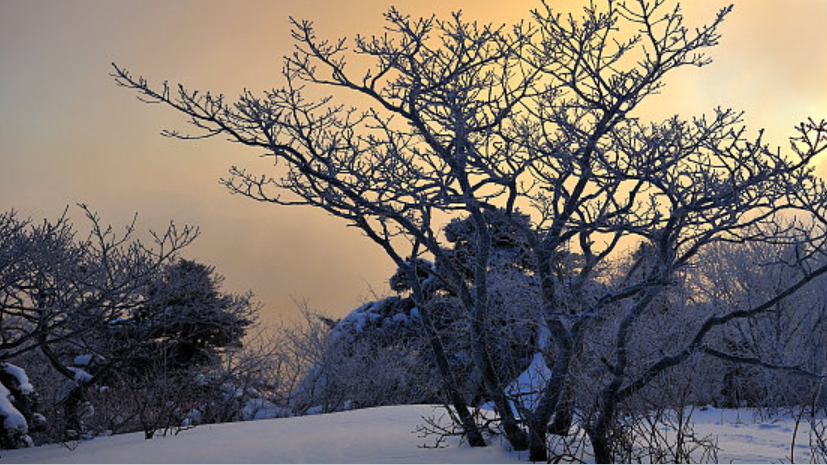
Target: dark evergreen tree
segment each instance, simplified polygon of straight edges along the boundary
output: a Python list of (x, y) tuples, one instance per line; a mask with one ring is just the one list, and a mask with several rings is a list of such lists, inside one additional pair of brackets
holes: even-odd
[(163, 269), (159, 276), (148, 285), (144, 303), (133, 312), (107, 325), (110, 335), (104, 335), (112, 342), (111, 353), (122, 361), (128, 371), (139, 372), (145, 367), (155, 366), (160, 359), (172, 370), (189, 368), (214, 362), (222, 350), (240, 346), (246, 330), (254, 321), (254, 309), (250, 295), (224, 294), (220, 289), (223, 278), (216, 276), (213, 268), (193, 261), (180, 260)]

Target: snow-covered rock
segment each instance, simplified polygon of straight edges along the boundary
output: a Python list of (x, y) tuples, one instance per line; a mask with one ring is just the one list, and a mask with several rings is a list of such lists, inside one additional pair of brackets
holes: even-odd
[(28, 424), (22, 413), (14, 406), (12, 402), (14, 398), (11, 392), (7, 387), (0, 383), (0, 421), (2, 421), (2, 430), (0, 430), (0, 446), (7, 448), (29, 447), (32, 445), (32, 441), (28, 434)]
[(289, 417), (291, 412), (289, 410), (279, 407), (265, 399), (259, 398), (248, 400), (242, 409), (242, 418), (246, 421), (253, 421), (267, 419)]
[(21, 368), (10, 363), (2, 363), (2, 370), (17, 379), (18, 389), (24, 394), (31, 394), (35, 391), (25, 371)]
[(37, 414), (33, 410), (36, 406), (36, 394), (34, 388), (30, 382), (25, 370), (13, 364), (4, 362), (0, 364), (0, 448), (9, 448), (32, 447), (33, 443), (29, 433), (34, 428), (39, 428), (45, 426), (45, 418)]
[(12, 401), (13, 397), (11, 393), (4, 385), (0, 384), (0, 415), (3, 419), (3, 426), (8, 430), (18, 431), (22, 433), (27, 433), (28, 429), (27, 423), (23, 415), (13, 406)]

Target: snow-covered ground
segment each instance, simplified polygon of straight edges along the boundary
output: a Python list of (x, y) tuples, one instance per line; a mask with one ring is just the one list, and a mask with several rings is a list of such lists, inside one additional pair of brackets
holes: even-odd
[(708, 437), (715, 441), (720, 449), (718, 453), (718, 463), (791, 463), (791, 443), (795, 435), (792, 460), (797, 463), (812, 463), (809, 442), (810, 429), (806, 418), (801, 421), (796, 432), (796, 422), (788, 415), (778, 415), (772, 418), (763, 418), (756, 416), (752, 410), (726, 410), (710, 408), (705, 410), (695, 409), (692, 415), (695, 436), (699, 438)]
[[(424, 422), (423, 417), (440, 417), (442, 408), (427, 406), (394, 406), (321, 415), (239, 423), (201, 426), (173, 436), (144, 440), (142, 433), (105, 437), (79, 443), (72, 450), (59, 444), (12, 451), (0, 451), (0, 463), (512, 463), (525, 461), (525, 454), (509, 452), (499, 443), (487, 448), (471, 448), (450, 440), (444, 448), (424, 448), (423, 444), (434, 446), (433, 438), (422, 438), (415, 432)], [(750, 412), (709, 409), (694, 412), (695, 431), (699, 436), (717, 435), (719, 448), (718, 461), (722, 463), (767, 463), (790, 462), (790, 443), (795, 423), (789, 419), (766, 421), (756, 420)], [(795, 462), (809, 463), (808, 430), (805, 422), (798, 433), (800, 446), (795, 447)]]

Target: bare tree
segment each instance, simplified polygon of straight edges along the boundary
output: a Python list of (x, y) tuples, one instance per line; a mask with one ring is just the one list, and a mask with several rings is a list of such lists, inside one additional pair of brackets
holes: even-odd
[[(648, 2), (608, 3), (601, 11), (587, 8), (584, 22), (567, 21), (548, 10), (535, 13), (543, 37), (536, 61), (550, 55), (558, 58), (547, 65), (552, 82), (524, 123), (524, 146), (540, 155), (535, 174), (539, 189), (525, 192), (537, 210), (537, 237), (533, 242), (546, 303), (552, 353), (552, 381), (546, 387), (544, 401), (533, 414), (531, 431), (540, 433), (557, 405), (573, 355), (593, 325), (603, 325), (606, 316), (620, 309), (621, 314), (607, 335), (612, 348), (603, 365), (609, 377), (598, 397), (599, 409), (586, 425), (598, 462), (613, 460), (604, 447), (619, 402), (636, 392), (661, 373), (700, 350), (710, 329), (770, 310), (773, 305), (825, 271), (824, 266), (806, 270), (794, 283), (748, 309), (711, 312), (685, 347), (638, 370), (633, 370), (631, 341), (660, 296), (671, 287), (704, 248), (721, 241), (796, 243), (803, 250), (796, 265), (805, 269), (815, 264), (814, 255), (824, 254), (824, 190), (820, 181), (812, 177), (811, 159), (825, 149), (826, 124), (811, 121), (801, 126), (790, 154), (783, 155), (766, 147), (759, 136), (749, 140), (738, 113), (725, 109), (689, 122), (674, 118), (647, 126), (631, 116), (639, 104), (662, 87), (662, 76), (682, 66), (703, 66), (709, 62), (702, 49), (715, 45), (719, 39), (717, 28), (731, 8), (722, 10), (711, 25), (690, 31), (683, 24), (679, 7), (664, 11), (664, 1)], [(600, 278), (600, 268), (624, 242), (641, 244), (637, 257), (625, 279), (599, 293), (582, 293), (584, 284)], [(555, 276), (554, 258), (567, 247), (575, 247), (584, 259), (566, 274)], [(799, 219), (785, 228), (778, 220), (786, 210)], [(543, 460), (541, 438), (537, 436), (531, 457)], [(622, 24), (633, 34), (624, 42), (617, 32)], [(574, 312), (566, 302), (577, 302)]]
[[(458, 12), (447, 19), (412, 19), (391, 8), (386, 14), (386, 34), (355, 39), (353, 52), (373, 60), (368, 70), (351, 71), (346, 40), (319, 40), (311, 22), (292, 20), (296, 50), (284, 61), (283, 86), (258, 97), (247, 91), (233, 104), (222, 96), (163, 85), (157, 88), (113, 64), (117, 84), (135, 90), (143, 100), (164, 103), (189, 117), (196, 133), (165, 132), (168, 136), (186, 139), (223, 135), (234, 141), (266, 152), (278, 166), (276, 176), (256, 175), (234, 166), (224, 183), (231, 191), (262, 202), (319, 207), (351, 223), (382, 247), (406, 276), (451, 401), (473, 446), (484, 446), (433, 322), (432, 301), (422, 289), (430, 275), (417, 272), (421, 257), (445, 264), (432, 274), (456, 296), (468, 318), (473, 359), (514, 449), (530, 449), (530, 460), (547, 460), (547, 426), (554, 417), (570, 417), (568, 396), (574, 367), (590, 366), (599, 372), (594, 414), (583, 420), (599, 462), (612, 461), (611, 426), (622, 402), (699, 351), (747, 364), (752, 359), (709, 349), (704, 342), (713, 329), (767, 312), (827, 270), (817, 259), (825, 254), (825, 196), (822, 182), (814, 177), (810, 161), (827, 147), (827, 122), (802, 123), (788, 153), (768, 149), (760, 135), (749, 139), (738, 112), (716, 109), (710, 116), (645, 124), (634, 115), (640, 104), (663, 87), (665, 75), (684, 67), (702, 67), (711, 61), (703, 52), (719, 42), (718, 28), (732, 8), (721, 9), (709, 25), (691, 29), (684, 25), (680, 7), (667, 8), (665, 0), (591, 3), (580, 18), (561, 16), (545, 5), (532, 13), (532, 20), (507, 28), (466, 22)], [(646, 365), (634, 364), (633, 341), (662, 295), (679, 281), (704, 249), (721, 241), (795, 243), (798, 278), (763, 301), (746, 307), (709, 310), (684, 343)], [(510, 381), (497, 368), (490, 349), (492, 222), (495, 218), (521, 230), (539, 280), (543, 312), (537, 323), (541, 354), (550, 372), (534, 408), (515, 413), (506, 391)], [(445, 218), (466, 216), (473, 225), (471, 276), (447, 255), (440, 229)], [(303, 89), (308, 84), (359, 94), (370, 102), (363, 111), (338, 105), (331, 98), (308, 100)], [(605, 270), (624, 248), (638, 250), (625, 276), (610, 281)], [(603, 343), (602, 359), (581, 358), (590, 344)], [(779, 221), (785, 213), (796, 217), (792, 222)], [(526, 225), (518, 208), (533, 220)]]
[[(34, 351), (41, 352), (52, 367), (74, 385), (75, 392), (65, 397), (69, 411), (77, 411), (82, 400), (81, 391), (93, 378), (90, 374), (71, 366), (73, 361), (61, 356), (55, 349), (69, 345), (84, 345), (90, 335), (114, 322), (124, 314), (142, 305), (146, 288), (175, 257), (177, 253), (197, 237), (198, 230), (187, 227), (179, 230), (173, 224), (162, 234), (151, 234), (153, 245), (147, 246), (135, 237), (134, 220), (119, 234), (110, 226), (104, 225), (96, 214), (81, 204), (81, 209), (89, 219), (90, 233), (86, 239), (78, 239), (76, 230), (70, 222), (66, 213), (54, 222), (46, 221), (39, 225), (22, 219), (13, 211), (0, 213), (0, 346), (0, 362), (10, 361)], [(76, 421), (69, 421), (66, 427), (77, 429)]]
[(3, 237), (0, 250), (0, 314), (3, 324), (0, 334), (0, 360), (7, 359), (66, 340), (89, 329), (77, 321), (85, 318), (107, 323), (121, 316), (122, 312), (140, 305), (146, 287), (177, 254), (197, 237), (197, 229), (186, 227), (180, 230), (172, 224), (163, 234), (151, 234), (153, 244), (149, 247), (135, 237), (135, 223), (127, 224), (122, 235), (103, 224), (97, 215), (80, 205), (89, 220), (90, 232), (86, 239), (77, 239), (78, 234), (65, 213), (55, 222), (44, 221), (40, 226), (18, 218), (15, 211), (0, 213), (0, 227)]

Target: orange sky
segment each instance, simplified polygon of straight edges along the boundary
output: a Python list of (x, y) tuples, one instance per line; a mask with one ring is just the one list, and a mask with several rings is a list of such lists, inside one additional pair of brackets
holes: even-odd
[[(371, 288), (381, 294), (393, 266), (361, 233), (318, 211), (259, 204), (229, 195), (217, 181), (232, 163), (257, 168), (256, 153), (217, 140), (186, 143), (159, 137), (160, 129), (182, 127), (180, 117), (169, 110), (139, 103), (130, 92), (116, 88), (108, 74), (112, 60), (154, 81), (184, 82), (190, 87), (236, 95), (244, 87), (255, 90), (279, 86), (280, 57), (290, 50), (287, 17), (316, 19), (320, 35), (328, 37), (381, 32), (381, 13), (391, 4), (412, 15), (441, 14), (462, 8), (469, 18), (500, 23), (516, 21), (541, 4), (536, 0), (362, 0), (340, 1), (306, 0), (140, 0), (0, 0), (0, 210), (15, 208), (26, 216), (56, 218), (66, 205), (85, 201), (111, 223), (122, 224), (138, 211), (140, 227), (162, 229), (170, 220), (202, 226), (203, 235), (186, 255), (217, 266), (233, 291), (253, 290), (266, 305), (267, 319), (295, 315), (294, 300), (307, 300), (312, 307), (341, 317), (369, 296)], [(741, 0), (723, 28), (723, 43), (711, 53), (716, 63), (701, 70), (683, 70), (647, 108), (656, 116), (700, 114), (718, 105), (744, 109), (751, 129), (766, 128), (770, 142), (785, 145), (793, 125), (804, 117), (827, 118), (827, 61), (821, 57), (826, 49), (827, 0)], [(715, 0), (685, 1), (688, 23), (697, 25), (727, 3)], [(547, 1), (553, 7), (570, 8), (586, 1)]]

